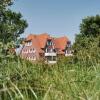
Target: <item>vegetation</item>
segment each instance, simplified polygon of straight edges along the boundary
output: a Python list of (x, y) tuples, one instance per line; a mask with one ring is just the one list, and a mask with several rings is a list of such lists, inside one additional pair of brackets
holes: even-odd
[[(76, 39), (74, 44), (73, 46), (74, 52), (74, 56), (70, 57), (63, 57), (58, 59), (58, 63), (54, 65), (48, 65), (42, 62), (34, 63), (34, 64), (18, 57), (12, 52), (8, 52), (11, 48), (15, 47), (15, 43), (20, 34), (22, 34), (27, 25), (26, 21), (22, 19), (22, 17), (20, 13), (18, 14), (6, 8), (13, 3), (12, 2), (11, 0), (1, 0), (0, 3), (0, 56), (0, 100), (99, 100), (100, 98), (100, 15), (84, 18), (80, 26), (80, 34), (76, 35)], [(18, 40), (21, 41), (22, 39)]]
[[(17, 58), (15, 61), (11, 59), (9, 60), (5, 63), (0, 63), (0, 99), (3, 100), (99, 100), (100, 96), (100, 64), (96, 63), (92, 65), (90, 66), (92, 67), (87, 67), (85, 60), (84, 59), (84, 63), (78, 62), (76, 65), (70, 57), (68, 62), (68, 58), (64, 58), (64, 60), (60, 60), (60, 61), (58, 64), (54, 65), (48, 65), (41, 63), (33, 64), (29, 62)], [(92, 61), (92, 59), (89, 60)], [(67, 60), (67, 62), (64, 61)]]
[[(75, 52), (74, 51), (75, 57), (75, 61), (82, 61), (83, 63), (83, 58), (87, 60), (85, 60), (87, 65), (88, 62), (90, 65), (90, 67), (93, 62), (95, 65), (95, 62), (100, 63), (100, 22), (99, 24), (100, 20), (100, 16), (98, 15), (95, 16), (87, 17), (84, 19), (83, 19), (81, 24), (80, 25), (80, 34), (77, 34), (76, 37), (75, 42), (73, 46), (73, 48)], [(92, 59), (91, 61), (89, 60)], [(89, 68), (89, 65), (88, 66)]]
[(27, 23), (26, 21), (22, 19), (22, 17), (21, 13), (17, 13), (10, 10), (9, 7), (13, 2), (13, 0), (0, 0), (0, 44), (3, 46), (0, 48), (1, 54), (2, 52), (5, 56), (7, 54), (7, 50), (9, 50), (9, 48), (15, 48), (15, 43), (20, 35), (21, 34), (23, 33), (25, 28), (27, 27)]
[(80, 32), (83, 34), (81, 35), (91, 36), (91, 35), (95, 37), (99, 35), (100, 35), (100, 16), (98, 15), (94, 16), (89, 16), (83, 19), (81, 24), (80, 25)]

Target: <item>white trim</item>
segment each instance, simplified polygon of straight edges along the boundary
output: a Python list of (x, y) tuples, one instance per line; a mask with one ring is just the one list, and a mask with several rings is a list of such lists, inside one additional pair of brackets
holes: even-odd
[(32, 44), (31, 40), (30, 42), (26, 42), (25, 45), (26, 46), (31, 46)]
[(57, 63), (57, 61), (48, 61), (49, 64), (53, 64)]
[(57, 56), (57, 54), (53, 52), (51, 53), (45, 53), (45, 56)]
[(71, 54), (67, 54), (66, 52), (65, 56), (73, 56), (73, 54), (69, 53)]

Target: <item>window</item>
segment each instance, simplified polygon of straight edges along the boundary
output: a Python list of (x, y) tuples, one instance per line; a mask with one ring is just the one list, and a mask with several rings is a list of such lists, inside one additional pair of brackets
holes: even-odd
[(52, 61), (52, 56), (47, 56), (47, 61)]
[(32, 52), (32, 49), (30, 49), (30, 52)]
[(33, 47), (32, 51), (35, 52), (35, 49)]
[(53, 61), (56, 61), (56, 56), (53, 56)]
[(35, 53), (35, 49), (33, 48), (32, 48), (28, 51), (31, 53)]
[(29, 59), (29, 57), (26, 57), (26, 59)]
[(56, 61), (56, 56), (47, 56), (47, 61)]
[(51, 48), (46, 48), (46, 52), (49, 53), (51, 53), (55, 51)]
[(67, 43), (67, 47), (71, 48), (69, 47), (71, 47), (71, 42), (69, 40)]
[(32, 41), (27, 41), (25, 45), (27, 46), (31, 46), (32, 45)]
[(21, 52), (25, 53), (28, 53), (28, 50), (26, 49)]
[(66, 54), (71, 54), (71, 50), (66, 50)]
[(37, 57), (33, 56), (32, 55), (31, 60), (36, 60), (36, 58)]
[(53, 44), (51, 40), (48, 40), (47, 42), (47, 46), (52, 46)]

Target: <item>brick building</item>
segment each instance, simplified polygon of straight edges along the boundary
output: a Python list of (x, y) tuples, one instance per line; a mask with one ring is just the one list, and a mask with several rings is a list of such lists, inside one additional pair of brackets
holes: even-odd
[(21, 54), (22, 58), (28, 59), (28, 60), (32, 61), (41, 60), (39, 59), (44, 59), (46, 62), (51, 63), (56, 63), (57, 59), (57, 57), (61, 55), (66, 56), (70, 56), (72, 55), (71, 50), (71, 43), (67, 37), (66, 36), (57, 38), (52, 37), (46, 33), (42, 33), (44, 34), (34, 35), (36, 34), (31, 34), (26, 38), (25, 42), (21, 51)]

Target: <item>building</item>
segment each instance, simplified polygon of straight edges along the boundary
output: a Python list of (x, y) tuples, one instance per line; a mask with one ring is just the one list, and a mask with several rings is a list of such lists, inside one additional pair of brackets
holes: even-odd
[(51, 63), (56, 63), (57, 59), (57, 57), (61, 55), (66, 56), (70, 56), (72, 55), (71, 51), (70, 47), (71, 49), (71, 43), (67, 37), (66, 36), (57, 38), (52, 37), (46, 33), (44, 33), (42, 34), (37, 35), (31, 34), (26, 38), (26, 39), (23, 47), (21, 51), (21, 57), (27, 59), (31, 61), (34, 61), (43, 59), (46, 61), (44, 62)]

